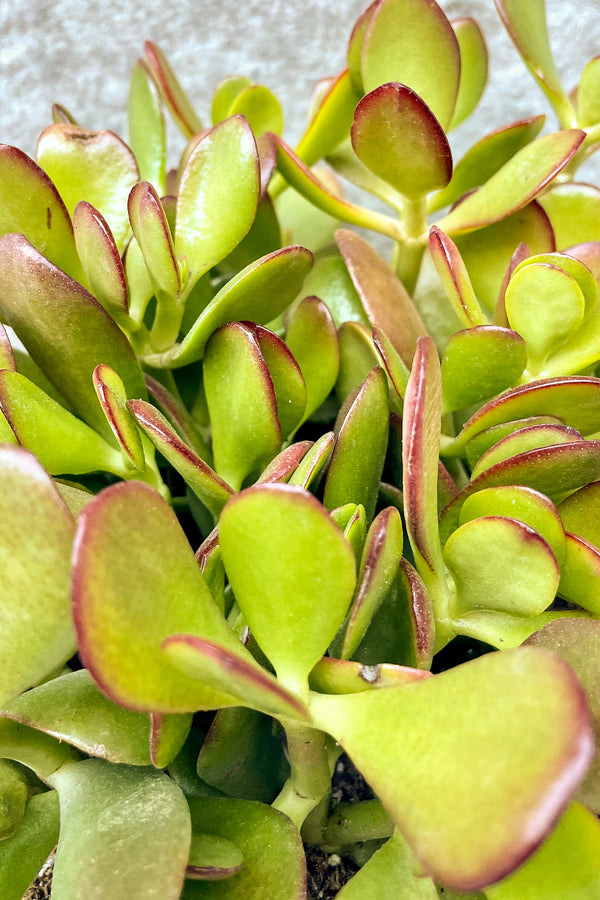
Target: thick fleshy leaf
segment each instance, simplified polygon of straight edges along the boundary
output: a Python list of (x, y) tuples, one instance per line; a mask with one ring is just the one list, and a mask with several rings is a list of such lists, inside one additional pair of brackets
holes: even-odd
[(355, 108), (362, 95), (354, 86), (349, 70), (345, 69), (334, 79), (323, 96), (296, 149), (297, 156), (309, 167), (331, 153), (349, 135)]
[(588, 700), (597, 742), (596, 754), (584, 781), (578, 792), (577, 797), (598, 815), (600, 811), (600, 746), (598, 742), (600, 735), (600, 691), (599, 670), (600, 622), (587, 619), (568, 619), (564, 618), (547, 625), (528, 638), (527, 643), (551, 650), (559, 655), (572, 666), (584, 688)]
[(175, 715), (151, 713), (150, 718), (150, 756), (152, 764), (157, 768), (161, 769), (169, 765), (180, 752), (189, 734), (193, 719), (192, 713)]
[(374, 615), (389, 591), (397, 575), (402, 555), (403, 539), (402, 523), (399, 512), (394, 507), (387, 507), (375, 518), (367, 534), (358, 579), (359, 587), (351, 608), (342, 649), (342, 659), (350, 659), (365, 633)]
[(527, 363), (527, 347), (522, 337), (514, 331), (493, 325), (483, 325), (454, 333), (446, 348), (442, 361), (442, 382), (444, 406), (447, 411), (468, 407), (481, 402), (516, 384)]
[(574, 111), (564, 91), (551, 51), (546, 20), (545, 0), (532, 0), (525, 5), (517, 0), (494, 0), (497, 9), (511, 39), (529, 70), (550, 101), (560, 117), (572, 124), (574, 120)]
[(238, 491), (247, 477), (251, 475), (257, 476), (264, 467), (278, 452), (282, 438), (280, 425), (277, 416), (277, 403), (272, 379), (252, 329), (241, 323), (230, 323), (220, 327), (208, 341), (204, 358), (204, 386), (211, 420), (215, 471)]
[(584, 612), (546, 611), (534, 616), (526, 616), (487, 609), (468, 612), (461, 617), (453, 620), (453, 626), (456, 633), (482, 642), (500, 650), (510, 649), (519, 647), (529, 638), (540, 629), (555, 621), (568, 617), (575, 618), (588, 618)]
[[(537, 531), (520, 521), (495, 515), (471, 520), (460, 526), (449, 538), (444, 547), (444, 560), (454, 580), (456, 591), (456, 614), (460, 616), (469, 610), (483, 608), (524, 615), (536, 615), (544, 611), (553, 601), (557, 591), (560, 573), (558, 564), (548, 544)], [(512, 574), (507, 580), (507, 570)]]
[(150, 182), (161, 196), (166, 193), (166, 168), (167, 156), (165, 119), (157, 88), (146, 63), (140, 59), (136, 63), (132, 70), (128, 100), (128, 121), (129, 143), (138, 164), (141, 179)]
[(570, 182), (553, 185), (539, 200), (549, 217), (556, 235), (556, 243), (559, 250), (584, 242), (600, 240), (599, 214), (600, 210), (600, 190), (595, 185)]
[(281, 682), (289, 689), (304, 694), (309, 672), (325, 652), (336, 633), (350, 603), (355, 580), (355, 563), (351, 549), (340, 531), (317, 501), (303, 490), (287, 485), (262, 485), (247, 490), (232, 499), (223, 512), (220, 521), (220, 542), (226, 571), (236, 598), (255, 638), (273, 665)]
[(547, 496), (524, 486), (508, 485), (481, 490), (471, 495), (465, 500), (460, 512), (460, 525), (483, 516), (503, 516), (519, 520), (537, 531), (548, 544), (559, 564), (562, 564), (565, 556), (565, 534), (557, 509)]
[(385, 332), (377, 327), (373, 327), (373, 344), (380, 356), (388, 378), (388, 386), (390, 390), (390, 407), (393, 413), (401, 414), (403, 399), (405, 395), (410, 372)]
[(54, 475), (83, 473), (104, 470), (121, 475), (125, 475), (125, 467), (120, 454), (91, 428), (73, 415), (20, 373), (5, 370), (0, 373), (0, 401), (4, 414), (21, 445), (36, 455), (47, 471)]
[(333, 388), (338, 375), (340, 358), (338, 337), (333, 319), (326, 305), (317, 296), (308, 296), (295, 308), (288, 322), (286, 337), (286, 342), (301, 370), (306, 386), (306, 402), (302, 421), (306, 420), (325, 400)]
[(586, 128), (600, 121), (600, 107), (598, 101), (598, 93), (600, 89), (600, 58), (596, 56), (586, 64), (581, 76), (577, 90), (577, 124), (581, 127)]
[(370, 5), (366, 7), (355, 22), (351, 34), (348, 45), (347, 54), (348, 67), (352, 81), (361, 96), (365, 93), (362, 81), (361, 66), (361, 55), (362, 47), (367, 30), (373, 15), (379, 5), (378, 0), (374, 0)]
[(573, 533), (600, 549), (600, 482), (593, 482), (585, 486), (562, 501), (558, 508), (565, 530)]
[(209, 337), (219, 326), (231, 322), (247, 319), (260, 324), (265, 324), (276, 318), (298, 294), (305, 278), (312, 266), (313, 258), (311, 252), (303, 247), (292, 245), (267, 255), (248, 266), (226, 284), (206, 306), (182, 342), (164, 353), (148, 357), (148, 364), (160, 367), (178, 368), (201, 359)]
[(146, 41), (144, 45), (144, 61), (150, 72), (162, 99), (166, 105), (173, 118), (185, 136), (190, 138), (202, 130), (202, 124), (182, 87), (171, 68), (162, 50), (154, 42)]
[(133, 232), (143, 255), (145, 264), (157, 290), (173, 298), (179, 294), (181, 286), (181, 277), (167, 218), (155, 188), (148, 182), (142, 181), (135, 185), (128, 197), (128, 212)]
[(600, 430), (600, 379), (578, 376), (543, 379), (508, 390), (479, 409), (464, 426), (456, 442), (456, 447), (464, 447), (466, 442), (480, 432), (492, 426), (531, 416), (544, 415), (550, 413), (575, 429), (585, 436)]
[(379, 254), (366, 240), (356, 233), (345, 230), (337, 230), (336, 239), (339, 248), (372, 327), (381, 329), (387, 336), (407, 367), (411, 365), (418, 338), (427, 333), (422, 320), (405, 288)]
[(377, 850), (342, 889), (336, 896), (341, 900), (438, 900), (438, 894), (434, 883), (430, 878), (424, 877), (418, 873), (418, 865), (401, 833), (395, 830), (394, 835)]
[(6, 704), (0, 713), (4, 717), (31, 727), (73, 745), (88, 755), (105, 758), (110, 761), (145, 766), (150, 765), (150, 722), (147, 714), (131, 712), (112, 702), (99, 690), (85, 669), (63, 675), (28, 691)]
[(321, 477), (328, 465), (335, 445), (335, 432), (327, 432), (318, 439), (304, 457), (289, 480), (289, 484), (297, 486), (315, 492)]
[(73, 747), (65, 742), (61, 742), (41, 732), (6, 718), (0, 718), (0, 757), (17, 761), (31, 770), (44, 782), (48, 783), (52, 775), (66, 763), (74, 762), (81, 758), (79, 752)]
[(260, 136), (267, 132), (273, 132), (279, 135), (283, 130), (284, 120), (282, 108), (276, 96), (265, 86), (256, 84), (248, 86), (238, 93), (228, 112), (228, 116), (237, 115), (244, 116), (256, 137)]
[(4, 900), (21, 900), (40, 871), (44, 863), (56, 844), (59, 833), (60, 814), (58, 796), (55, 791), (48, 791), (32, 797), (27, 807), (23, 821), (19, 829), (11, 838), (0, 843), (0, 893)]
[(566, 557), (561, 566), (561, 579), (559, 587), (559, 594), (568, 600), (589, 611), (595, 616), (600, 617), (600, 551), (580, 537), (567, 533), (565, 543)]
[(166, 638), (162, 645), (163, 650), (170, 661), (189, 676), (217, 690), (235, 695), (240, 704), (280, 717), (306, 719), (308, 714), (302, 702), (279, 684), (275, 678), (257, 663), (251, 662), (215, 643), (192, 635), (178, 634)]
[(376, 688), (398, 686), (432, 676), (430, 672), (407, 666), (388, 664), (367, 665), (356, 661), (338, 659), (328, 656), (322, 658), (313, 669), (310, 674), (309, 684), (312, 690), (322, 693), (344, 694), (364, 691)]
[(354, 396), (350, 395), (340, 413), (336, 425), (337, 440), (329, 466), (324, 491), (324, 503), (328, 510), (352, 501), (364, 505), (368, 523), (372, 520), (375, 510), (380, 480), (384, 464), (388, 438), (389, 402), (386, 376), (379, 366), (372, 370)]
[(229, 116), (231, 108), (235, 100), (244, 90), (252, 85), (251, 80), (244, 76), (235, 75), (224, 78), (217, 86), (213, 95), (211, 107), (211, 119), (213, 126)]
[(47, 676), (63, 664), (73, 654), (75, 643), (69, 609), (71, 548), (75, 529), (72, 517), (55, 489), (51, 479), (32, 455), (24, 450), (10, 446), (0, 446), (0, 557), (2, 561), (2, 638), (0, 676), (0, 702), (4, 703)]
[[(444, 884), (464, 890), (475, 890), (504, 876), (530, 854), (550, 830), (582, 778), (594, 749), (583, 689), (563, 660), (531, 647), (511, 651), (490, 654), (413, 685), (346, 696), (312, 695), (311, 707), (315, 720), (342, 744), (393, 818), (426, 872)], [(406, 740), (407, 734), (419, 734), (418, 742)]]
[(459, 45), (450, 23), (438, 5), (420, 0), (385, 0), (375, 7), (362, 43), (360, 68), (365, 92), (369, 92), (387, 82), (399, 82), (408, 86), (424, 101), (444, 128), (451, 122), (459, 87), (460, 59)]
[(381, 362), (381, 358), (374, 345), (372, 332), (368, 327), (356, 322), (345, 322), (340, 326), (338, 333), (340, 356), (340, 364), (338, 376), (335, 386), (335, 394), (341, 406), (346, 398), (360, 387), (374, 367), (379, 366)]
[(437, 210), (454, 203), (470, 191), (480, 186), (490, 178), (521, 149), (537, 137), (544, 124), (545, 116), (541, 115), (519, 120), (489, 133), (474, 144), (455, 165), (450, 182), (447, 186), (428, 201), (428, 205), (431, 210)]
[[(75, 550), (73, 581), (73, 613), (81, 656), (94, 679), (111, 699), (129, 708), (153, 712), (185, 712), (236, 704), (232, 697), (205, 687), (185, 676), (169, 663), (161, 649), (162, 641), (171, 634), (185, 632), (215, 640), (234, 652), (247, 653), (227, 626), (204, 581), (193, 553), (172, 510), (156, 491), (138, 481), (115, 484), (97, 496), (79, 516)], [(148, 547), (156, 548), (149, 556)]]
[(83, 279), (83, 272), (76, 249), (70, 216), (56, 188), (46, 173), (28, 156), (16, 147), (0, 144), (0, 234), (17, 233), (24, 235), (35, 248), (63, 271), (77, 279)]
[(181, 178), (177, 202), (175, 237), (175, 251), (178, 256), (185, 256), (189, 276), (194, 282), (233, 250), (250, 229), (257, 210), (260, 188), (259, 162), (255, 140), (248, 124), (242, 116), (234, 116), (217, 125), (198, 142), (187, 161)]
[(567, 164), (576, 152), (586, 133), (576, 129), (571, 129), (544, 136), (527, 145), (519, 151), (477, 191), (466, 198), (449, 213), (436, 223), (440, 229), (451, 235), (469, 232), (500, 221), (530, 203), (543, 189)]
[(444, 188), (450, 180), (452, 172), (452, 158), (449, 144), (442, 128), (432, 112), (418, 95), (404, 84), (391, 82), (382, 85), (365, 96), (356, 107), (351, 133), (352, 145), (359, 159), (377, 176), (405, 196), (416, 199), (434, 190)]
[(431, 338), (420, 338), (404, 401), (403, 434), (403, 487), (407, 533), (422, 577), (421, 564), (433, 574), (444, 572), (437, 524), (437, 498), (441, 397), (441, 376), (437, 351)]
[(76, 206), (73, 213), (73, 225), (77, 251), (82, 263), (92, 293), (96, 298), (111, 314), (126, 313), (128, 309), (128, 290), (124, 267), (116, 243), (104, 217), (88, 201), (80, 201)]
[(581, 435), (574, 429), (567, 426), (550, 424), (546, 425), (539, 424), (520, 429), (502, 438), (481, 456), (472, 469), (471, 478), (475, 479), (482, 473), (496, 464), (506, 461), (519, 454), (545, 447), (551, 447), (561, 445), (568, 445), (581, 440)]
[(198, 832), (193, 834), (188, 863), (186, 870), (186, 878), (210, 881), (228, 878), (240, 871), (243, 866), (243, 855), (237, 846), (223, 838)]
[(261, 474), (256, 483), (264, 483), (289, 482), (290, 478), (296, 471), (303, 458), (313, 446), (313, 442), (309, 441), (301, 441), (290, 445), (274, 457)]
[(216, 518), (233, 492), (232, 488), (180, 438), (163, 415), (153, 405), (141, 400), (132, 400), (127, 403), (137, 422), (158, 450), (182, 476), (191, 489)]
[(468, 328), (486, 325), (488, 321), (480, 306), (472, 286), (467, 269), (455, 243), (436, 226), (432, 226), (429, 237), (429, 249), (431, 257), (451, 305), (460, 322)]
[(460, 78), (457, 98), (449, 129), (456, 127), (470, 115), (478, 105), (486, 86), (488, 74), (488, 54), (484, 36), (478, 24), (473, 18), (467, 17), (452, 20), (451, 24), (459, 44), (460, 58)]
[(129, 147), (115, 134), (109, 131), (92, 131), (70, 124), (54, 124), (44, 129), (38, 141), (37, 161), (55, 183), (71, 215), (79, 201), (84, 200), (89, 202), (102, 214), (108, 225), (120, 252), (124, 249), (129, 233), (129, 222), (126, 210), (127, 195), (139, 178), (137, 163)]
[(145, 456), (139, 431), (134, 418), (127, 405), (127, 397), (123, 383), (117, 373), (107, 365), (101, 364), (94, 369), (93, 376), (93, 381), (99, 401), (118, 443), (135, 469), (144, 470), (146, 463)]
[[(231, 879), (220, 881), (187, 881), (182, 896), (182, 900), (242, 900), (260, 896), (276, 898), (280, 900), (303, 900), (306, 894), (306, 876), (304, 852), (298, 831), (285, 815), (261, 803), (230, 798), (204, 798), (190, 797), (189, 802), (194, 832), (210, 833), (230, 841), (241, 850), (244, 861), (242, 870)], [(265, 854), (265, 848), (271, 851)]]
[(67, 399), (76, 413), (113, 444), (114, 437), (98, 402), (92, 382), (92, 374), (96, 364), (105, 363), (117, 372), (123, 381), (128, 397), (145, 397), (146, 392), (140, 366), (125, 335), (96, 300), (82, 287), (41, 256), (27, 240), (19, 235), (8, 235), (0, 239), (0, 310), (4, 319), (15, 331), (35, 361), (55, 386)]
[(287, 440), (304, 418), (307, 399), (307, 388), (300, 365), (284, 341), (273, 332), (259, 325), (254, 325), (252, 329), (269, 372), (275, 394), (278, 418), (283, 439)]
[(401, 225), (392, 217), (358, 206), (340, 198), (328, 188), (323, 179), (319, 179), (299, 158), (281, 138), (273, 135), (277, 148), (277, 168), (287, 183), (312, 204), (335, 219), (364, 228), (368, 228), (388, 236), (395, 240), (403, 240), (404, 234)]
[(485, 893), (488, 900), (536, 900), (542, 896), (548, 900), (560, 900), (579, 897), (583, 900), (600, 892), (600, 824), (595, 816), (585, 807), (578, 803), (573, 803), (569, 807), (550, 836), (526, 863), (498, 884), (486, 888)]
[(156, 770), (109, 763), (105, 760), (90, 759), (61, 768), (52, 778), (60, 799), (61, 824), (52, 882), (53, 893), (78, 900), (99, 900), (105, 896), (120, 900), (142, 900), (153, 894), (167, 900), (178, 900), (182, 889), (191, 839), (190, 815), (183, 793), (167, 775)]
[(11, 837), (17, 831), (23, 820), (29, 798), (30, 783), (26, 773), (12, 761), (0, 758), (0, 840), (3, 841)]
[(536, 425), (553, 425), (562, 426), (562, 421), (556, 417), (550, 416), (533, 416), (492, 426), (488, 429), (485, 429), (468, 441), (465, 448), (467, 461), (472, 468), (482, 455), (499, 441), (513, 432)]

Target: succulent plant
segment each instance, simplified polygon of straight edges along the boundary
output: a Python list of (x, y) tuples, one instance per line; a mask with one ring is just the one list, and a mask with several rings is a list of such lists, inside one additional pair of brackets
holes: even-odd
[[(39, 140), (35, 161), (15, 147), (0, 145), (0, 619), (0, 896), (20, 900), (56, 844), (51, 896), (57, 900), (193, 900), (197, 898), (300, 900), (307, 897), (306, 846), (350, 862), (339, 900), (465, 898), (496, 900), (592, 900), (600, 895), (600, 652), (600, 188), (576, 182), (577, 168), (600, 144), (599, 59), (588, 62), (575, 93), (564, 92), (550, 52), (543, 0), (496, 0), (499, 16), (558, 119), (558, 129), (540, 136), (544, 115), (515, 122), (484, 136), (454, 165), (448, 134), (477, 108), (487, 77), (486, 41), (473, 18), (450, 21), (433, 0), (375, 0), (353, 26), (345, 71), (318, 83), (305, 132), (294, 150), (284, 141), (282, 108), (271, 90), (236, 75), (217, 86), (206, 128), (158, 46), (147, 42), (131, 77), (128, 144), (110, 131), (89, 131), (59, 104)], [(179, 167), (167, 172), (166, 110), (188, 140)], [(359, 796), (340, 796), (334, 785), (341, 764), (358, 772)], [(392, 240), (391, 262), (366, 238), (365, 230)], [(340, 187), (346, 180), (378, 203), (348, 201)]]

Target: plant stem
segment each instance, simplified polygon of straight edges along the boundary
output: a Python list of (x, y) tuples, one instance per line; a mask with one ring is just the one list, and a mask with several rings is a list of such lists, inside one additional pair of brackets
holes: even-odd
[(365, 841), (390, 837), (394, 830), (394, 823), (386, 810), (377, 799), (358, 802), (343, 802), (338, 805), (328, 819), (323, 837), (322, 848), (326, 852), (336, 852), (349, 845)]
[(326, 736), (323, 732), (300, 723), (289, 721), (283, 722), (286, 733), (288, 753), (291, 771), (289, 778), (272, 806), (287, 815), (300, 829), (309, 814), (329, 792), (331, 783), (331, 775), (327, 751)]
[(426, 244), (427, 229), (426, 198), (411, 199), (406, 197), (403, 209), (402, 223), (407, 236), (405, 241), (395, 243), (392, 263), (395, 273), (411, 295), (414, 291), (417, 283)]

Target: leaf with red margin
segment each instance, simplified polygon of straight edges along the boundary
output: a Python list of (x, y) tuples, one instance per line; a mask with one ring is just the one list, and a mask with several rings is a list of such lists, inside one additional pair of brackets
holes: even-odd
[(382, 85), (365, 96), (357, 105), (351, 131), (352, 145), (357, 156), (368, 169), (403, 195), (416, 200), (434, 190), (444, 188), (450, 180), (452, 173), (452, 155), (445, 133), (430, 109), (416, 93), (404, 84), (391, 82)]
[(315, 492), (321, 477), (328, 465), (335, 445), (335, 432), (327, 432), (317, 440), (303, 458), (289, 480), (290, 485), (297, 486)]
[(362, 81), (361, 67), (361, 57), (362, 47), (366, 33), (372, 17), (380, 4), (380, 0), (374, 0), (361, 14), (356, 21), (353, 27), (349, 41), (347, 51), (347, 55), (348, 69), (353, 83), (361, 97), (365, 92)]
[(4, 370), (17, 371), (17, 366), (13, 349), (5, 328), (0, 322), (0, 370)]
[(245, 323), (253, 331), (272, 380), (277, 406), (277, 414), (280, 425), (282, 438), (287, 441), (306, 417), (307, 387), (300, 365), (284, 341), (273, 332), (263, 326)]
[(21, 234), (43, 255), (59, 268), (77, 280), (84, 280), (83, 270), (77, 253), (70, 216), (55, 186), (43, 169), (20, 149), (0, 143), (0, 235), (15, 233)]
[(0, 310), (6, 323), (12, 327), (35, 361), (54, 385), (65, 397), (78, 415), (112, 444), (115, 440), (98, 402), (92, 382), (92, 373), (96, 365), (103, 362), (116, 371), (123, 381), (128, 397), (146, 397), (146, 391), (139, 362), (125, 335), (95, 298), (81, 286), (47, 260), (21, 235), (7, 235), (0, 239)]
[(558, 511), (566, 531), (573, 533), (589, 543), (594, 544), (600, 551), (600, 482), (594, 481), (563, 500), (558, 507)]
[(178, 471), (195, 494), (216, 518), (233, 493), (233, 489), (179, 437), (164, 416), (153, 405), (141, 400), (130, 400), (127, 405), (144, 432), (167, 461)]
[(474, 144), (455, 165), (450, 182), (447, 187), (428, 200), (428, 210), (434, 211), (454, 203), (470, 191), (480, 186), (492, 176), (520, 150), (536, 138), (543, 127), (546, 116), (539, 115), (520, 120), (490, 132)]
[(440, 6), (427, 0), (384, 0), (374, 8), (362, 43), (360, 66), (364, 91), (368, 92), (387, 82), (399, 82), (406, 85), (418, 94), (431, 110), (443, 128), (447, 127), (452, 117), (459, 89), (460, 59), (459, 45), (451, 25)]
[(562, 597), (584, 609), (589, 610), (595, 617), (600, 617), (600, 551), (594, 546), (579, 536), (567, 533), (565, 539), (566, 557), (561, 566), (561, 578), (558, 592)]
[(185, 258), (190, 280), (188, 287), (230, 253), (248, 232), (255, 218), (260, 194), (260, 168), (256, 143), (249, 125), (242, 116), (234, 116), (215, 126), (199, 140), (186, 162), (181, 178), (178, 193), (174, 243), (176, 256)]
[(382, 369), (378, 365), (370, 373), (354, 395), (350, 395), (341, 409), (336, 424), (337, 439), (328, 469), (324, 492), (324, 504), (329, 510), (349, 502), (362, 503), (369, 523), (375, 512), (379, 486), (387, 449), (389, 410), (387, 379)]
[(468, 196), (449, 213), (436, 223), (440, 229), (451, 235), (463, 234), (496, 223), (524, 207), (534, 199), (570, 161), (584, 139), (585, 133), (575, 128), (543, 136), (522, 148), (474, 193)]
[(371, 329), (359, 322), (345, 322), (338, 328), (338, 335), (340, 355), (340, 365), (335, 387), (336, 397), (341, 406), (345, 402), (346, 398), (360, 387), (374, 367), (379, 366), (381, 362), (381, 358), (374, 345), (373, 337)]
[(333, 319), (326, 305), (317, 296), (308, 296), (303, 299), (294, 310), (288, 321), (286, 336), (286, 342), (301, 370), (306, 385), (306, 401), (301, 422), (305, 421), (325, 400), (335, 385), (339, 369), (340, 354), (338, 337)]
[(236, 845), (224, 838), (196, 831), (192, 836), (192, 840), (186, 873), (186, 879), (205, 881), (217, 881), (229, 878), (242, 870), (244, 862), (242, 853)]
[(38, 162), (55, 184), (71, 214), (80, 200), (88, 201), (98, 210), (107, 222), (120, 253), (124, 251), (130, 233), (126, 206), (128, 194), (139, 178), (137, 163), (129, 147), (115, 134), (109, 130), (92, 131), (70, 124), (55, 124), (45, 128), (38, 139), (37, 156)]
[(431, 677), (431, 672), (411, 667), (391, 664), (366, 665), (357, 661), (337, 659), (329, 656), (321, 659), (310, 673), (309, 682), (311, 690), (328, 694), (343, 694), (360, 692), (380, 688), (398, 686)]
[(85, 271), (91, 292), (107, 311), (115, 316), (128, 311), (128, 288), (123, 263), (113, 236), (104, 217), (88, 201), (80, 201), (76, 206), (73, 213), (73, 226), (77, 251)]
[(152, 764), (157, 768), (161, 769), (169, 765), (181, 750), (190, 730), (193, 717), (191, 713), (176, 715), (150, 713), (150, 756)]
[(404, 400), (403, 435), (403, 490), (405, 505), (405, 523), (419, 572), (423, 576), (423, 569), (428, 569), (436, 576), (444, 572), (437, 522), (437, 495), (441, 406), (441, 372), (436, 348), (431, 338), (424, 337), (419, 339), (411, 373)]
[(219, 530), (224, 565), (237, 601), (256, 640), (273, 665), (283, 686), (303, 696), (306, 690), (308, 674), (324, 653), (337, 632), (350, 603), (355, 581), (355, 560), (349, 545), (322, 505), (312, 496), (299, 488), (277, 484), (251, 487), (233, 498), (222, 513)]
[(600, 189), (594, 185), (568, 181), (568, 182), (553, 184), (550, 188), (539, 200), (549, 218), (556, 235), (557, 248), (562, 250), (575, 244), (600, 240)]
[(484, 92), (488, 76), (488, 53), (484, 36), (477, 22), (472, 17), (464, 17), (450, 21), (458, 42), (460, 55), (460, 75), (458, 93), (454, 110), (448, 130), (455, 128), (475, 110)]
[(362, 95), (353, 84), (349, 71), (345, 69), (334, 79), (323, 96), (296, 149), (296, 154), (307, 166), (311, 166), (321, 159), (329, 155), (349, 135), (355, 108)]
[(101, 406), (118, 443), (134, 467), (141, 471), (146, 467), (146, 460), (139, 431), (134, 418), (127, 405), (127, 397), (122, 380), (115, 371), (105, 364), (100, 364), (94, 368), (93, 377), (93, 383)]
[(585, 696), (571, 669), (556, 656), (530, 647), (488, 654), (429, 679), (404, 687), (343, 696), (312, 694), (310, 708), (316, 724), (334, 736), (356, 764), (394, 820), (426, 872), (444, 884), (463, 890), (476, 890), (508, 874), (532, 852), (547, 835), (582, 779), (593, 752), (593, 740)]
[(472, 481), (489, 468), (525, 452), (551, 446), (566, 445), (582, 440), (581, 434), (568, 426), (551, 424), (538, 424), (522, 428), (502, 438), (480, 456), (470, 472)]
[(302, 441), (290, 445), (280, 452), (267, 466), (263, 471), (257, 480), (256, 484), (284, 482), (288, 482), (308, 452), (315, 445), (310, 441)]
[(0, 445), (0, 552), (2, 556), (2, 639), (0, 657), (0, 702), (5, 702), (46, 677), (66, 662), (73, 652), (75, 644), (69, 609), (71, 547), (75, 530), (73, 518), (54, 487), (52, 480), (32, 454), (20, 448)]
[(277, 404), (273, 382), (252, 327), (241, 323), (229, 323), (216, 330), (207, 343), (204, 359), (204, 386), (212, 428), (212, 444), (215, 470), (235, 490), (239, 490), (245, 479), (252, 475), (256, 476), (279, 451), (282, 438), (281, 429), (277, 415)]
[(162, 644), (163, 651), (169, 660), (179, 669), (190, 677), (217, 690), (236, 696), (240, 704), (273, 716), (304, 720), (308, 719), (308, 712), (301, 700), (278, 683), (276, 678), (255, 662), (251, 662), (214, 642), (186, 634), (174, 634), (165, 639)]
[(436, 226), (432, 226), (429, 235), (429, 250), (431, 257), (451, 305), (460, 322), (468, 328), (486, 325), (488, 321), (480, 306), (472, 286), (468, 271), (455, 243), (442, 231)]
[(185, 137), (190, 138), (202, 130), (202, 124), (188, 98), (170, 66), (162, 50), (154, 42), (146, 41), (144, 45), (144, 61), (150, 72), (162, 99)]
[(381, 329), (387, 336), (407, 367), (411, 365), (418, 338), (426, 334), (425, 327), (407, 291), (383, 259), (369, 243), (359, 235), (344, 229), (336, 231), (336, 241), (372, 327)]
[(193, 553), (173, 511), (157, 492), (143, 483), (132, 481), (113, 485), (95, 497), (80, 514), (74, 550), (73, 577), (73, 614), (81, 657), (97, 683), (111, 699), (130, 709), (160, 713), (180, 713), (237, 704), (235, 697), (208, 688), (178, 672), (165, 657), (161, 649), (162, 641), (172, 633), (185, 632), (213, 640), (245, 657), (250, 656), (226, 624), (205, 583)]
[(160, 196), (166, 194), (166, 169), (167, 157), (165, 116), (156, 84), (148, 66), (144, 60), (138, 59), (132, 70), (128, 100), (128, 122), (129, 144), (138, 163), (141, 179), (153, 184)]
[(174, 245), (166, 215), (156, 190), (149, 182), (141, 181), (133, 187), (128, 198), (128, 213), (133, 232), (142, 253), (146, 267), (157, 290), (163, 292), (173, 298), (178, 297), (181, 287), (181, 276), (175, 253)]
[(556, 653), (571, 664), (586, 692), (597, 740), (596, 754), (587, 775), (576, 796), (581, 802), (585, 803), (598, 815), (600, 811), (600, 689), (599, 671), (600, 622), (588, 619), (568, 619), (564, 618), (547, 625), (528, 638), (527, 644), (543, 647)]

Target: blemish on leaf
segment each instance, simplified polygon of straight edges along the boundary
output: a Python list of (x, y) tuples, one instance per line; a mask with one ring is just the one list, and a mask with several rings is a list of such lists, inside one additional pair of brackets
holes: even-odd
[(380, 679), (380, 665), (364, 665), (359, 668), (358, 675), (364, 681), (369, 684), (376, 684)]
[(48, 230), (52, 229), (51, 228), (52, 218), (52, 212), (50, 207), (46, 207), (46, 225)]

